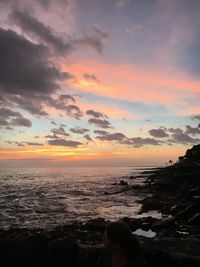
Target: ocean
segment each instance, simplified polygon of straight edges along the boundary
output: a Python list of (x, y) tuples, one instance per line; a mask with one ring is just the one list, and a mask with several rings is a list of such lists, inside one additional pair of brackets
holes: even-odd
[(24, 228), (44, 228), (49, 229), (61, 225), (77, 221), (83, 222), (100, 217), (104, 218), (111, 221), (125, 217), (136, 217), (141, 206), (137, 202), (141, 197), (134, 190), (118, 193), (125, 186), (120, 184), (121, 179), (131, 185), (142, 184), (145, 178), (145, 174), (135, 179), (129, 179), (130, 176), (140, 176), (142, 172), (149, 169), (149, 167), (102, 167), (96, 168), (92, 167), (76, 168), (70, 168), (65, 168), (4, 168), (0, 169), (0, 228), (7, 229), (11, 227)]

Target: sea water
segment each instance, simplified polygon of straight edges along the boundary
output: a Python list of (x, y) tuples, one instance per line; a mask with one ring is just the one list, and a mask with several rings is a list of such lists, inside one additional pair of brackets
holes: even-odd
[[(141, 184), (145, 181), (145, 175), (141, 175), (142, 172), (150, 168), (144, 167), (122, 167), (124, 168), (112, 167), (88, 168), (84, 168), (17, 168), (4, 168), (0, 169), (0, 228), (18, 227), (41, 228), (51, 228), (58, 225), (62, 225), (70, 222), (79, 221), (83, 222), (88, 220), (102, 217), (108, 220), (116, 220), (127, 216), (132, 217), (136, 216), (141, 206), (137, 202), (141, 197), (134, 190), (118, 193), (127, 185), (120, 185), (121, 179), (130, 185)], [(135, 179), (129, 179), (130, 175), (139, 177)]]

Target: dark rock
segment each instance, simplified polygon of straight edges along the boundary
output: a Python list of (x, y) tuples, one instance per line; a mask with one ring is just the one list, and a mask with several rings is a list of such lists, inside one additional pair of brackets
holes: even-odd
[(104, 218), (100, 218), (100, 217), (96, 219), (92, 219), (88, 221), (88, 222), (83, 225), (84, 229), (91, 230), (95, 230), (103, 232), (105, 229), (105, 227), (108, 222), (108, 220), (107, 222)]
[(120, 185), (126, 185), (127, 187), (128, 184), (129, 183), (123, 180), (121, 180), (120, 183)]
[(175, 226), (175, 219), (174, 217), (170, 217), (170, 218), (163, 219), (157, 222), (156, 222), (151, 226), (154, 231), (161, 229), (170, 229), (168, 228), (173, 229)]
[(182, 204), (177, 204), (171, 207), (170, 212), (173, 216), (174, 215), (182, 211), (186, 206), (186, 204), (180, 203)]
[(192, 218), (191, 217), (188, 221), (188, 223), (191, 224), (196, 225), (200, 225), (200, 213), (195, 214)]
[(169, 256), (171, 260), (171, 261), (174, 265), (172, 266), (177, 266), (186, 267), (190, 266), (191, 267), (199, 267), (200, 265), (200, 257), (189, 255), (184, 253), (180, 253), (174, 252), (172, 253), (170, 253)]
[(141, 214), (150, 210), (159, 210), (163, 207), (163, 203), (162, 200), (159, 199), (156, 196), (147, 198), (143, 201), (143, 205), (140, 212), (138, 213)]
[(176, 220), (187, 220), (194, 216), (200, 209), (200, 205), (196, 204), (191, 204), (191, 205), (187, 207), (187, 208), (182, 211), (181, 211), (175, 216)]
[(193, 195), (192, 197), (192, 201), (197, 204), (200, 204), (200, 196)]

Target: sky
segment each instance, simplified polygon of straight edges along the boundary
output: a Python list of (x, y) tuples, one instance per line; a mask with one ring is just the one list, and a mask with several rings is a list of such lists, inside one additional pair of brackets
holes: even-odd
[(184, 155), (187, 149), (200, 142), (200, 0), (29, 0), (0, 0), (0, 163), (0, 167), (41, 167), (90, 166), (152, 166), (165, 165), (169, 160), (177, 161), (179, 156)]

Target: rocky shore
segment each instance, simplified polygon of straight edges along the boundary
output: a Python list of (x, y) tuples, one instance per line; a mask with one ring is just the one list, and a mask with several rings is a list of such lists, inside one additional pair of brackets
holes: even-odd
[[(146, 231), (152, 230), (155, 233), (153, 237), (138, 236), (147, 262), (147, 266), (179, 267), (194, 266), (200, 266), (200, 144), (187, 151), (185, 155), (179, 158), (179, 162), (171, 166), (161, 169), (154, 170), (146, 180), (144, 184), (136, 187), (129, 187), (127, 182), (121, 184), (130, 192), (135, 190), (140, 194), (149, 195), (141, 201), (142, 206), (140, 214), (155, 210), (163, 214), (162, 219), (150, 217), (132, 218), (123, 218), (129, 225), (133, 232), (139, 229)], [(55, 228), (50, 231), (42, 229), (18, 229), (0, 230), (0, 252), (1, 266), (5, 267), (10, 266), (48, 267), (59, 266), (95, 266), (96, 260), (102, 247), (103, 239), (102, 239), (105, 226), (108, 223), (103, 217), (83, 223), (78, 222)], [(129, 179), (134, 179), (134, 177), (129, 177)]]

